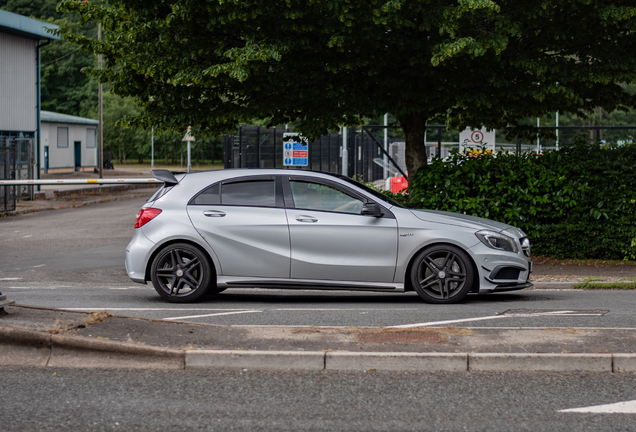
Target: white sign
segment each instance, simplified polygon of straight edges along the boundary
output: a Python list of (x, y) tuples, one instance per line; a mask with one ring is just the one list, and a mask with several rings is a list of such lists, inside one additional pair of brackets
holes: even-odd
[(302, 136), (297, 133), (283, 133), (283, 166), (308, 166), (308, 143)]
[(460, 146), (460, 153), (471, 153), (471, 149), (474, 152), (481, 152), (481, 150), (488, 150), (494, 153), (495, 149), (495, 130), (487, 131), (486, 128), (476, 129), (471, 129), (467, 128), (462, 132), (460, 132), (459, 140)]
[(190, 126), (188, 126), (187, 131), (182, 140), (182, 141), (193, 142), (195, 141), (195, 139), (192, 135), (192, 127)]

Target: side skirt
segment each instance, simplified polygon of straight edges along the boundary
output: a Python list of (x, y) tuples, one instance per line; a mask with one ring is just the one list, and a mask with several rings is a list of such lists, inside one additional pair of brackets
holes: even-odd
[(254, 278), (223, 276), (217, 276), (217, 286), (221, 288), (244, 287), (272, 288), (277, 289), (301, 289), (305, 290), (309, 289), (318, 290), (348, 290), (363, 291), (386, 292), (404, 292), (404, 284), (400, 283), (380, 283), (358, 282), (347, 281), (284, 279)]

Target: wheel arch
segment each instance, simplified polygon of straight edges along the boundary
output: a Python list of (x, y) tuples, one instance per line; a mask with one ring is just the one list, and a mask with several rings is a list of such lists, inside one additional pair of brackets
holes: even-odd
[(412, 267), (417, 256), (425, 249), (436, 246), (445, 246), (443, 245), (452, 246), (458, 248), (465, 252), (469, 259), (475, 275), (472, 286), (469, 292), (474, 293), (479, 292), (479, 272), (474, 259), (468, 250), (460, 245), (448, 242), (434, 242), (422, 246), (412, 254), (405, 271), (404, 277), (405, 291), (413, 291), (415, 290), (412, 284), (410, 275)]
[(150, 256), (146, 264), (145, 271), (145, 280), (150, 282), (151, 278), (151, 270), (152, 264), (156, 256), (166, 247), (173, 244), (179, 243), (183, 243), (191, 245), (196, 247), (202, 251), (206, 256), (214, 274), (214, 278), (213, 280), (215, 287), (217, 283), (218, 272), (214, 260), (211, 256), (207, 249), (200, 244), (194, 241), (187, 239), (171, 239), (157, 246)]

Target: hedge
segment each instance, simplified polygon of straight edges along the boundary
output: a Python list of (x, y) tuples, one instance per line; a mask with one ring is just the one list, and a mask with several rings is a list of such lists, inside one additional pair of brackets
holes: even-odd
[(636, 145), (619, 147), (579, 144), (556, 151), (548, 151), (541, 155), (533, 154), (516, 155), (507, 153), (468, 155), (454, 153), (445, 160), (437, 159), (409, 179), (408, 194), (398, 198), (408, 207), (453, 211), (497, 220), (519, 227), (529, 235), (533, 244), (533, 254), (561, 258), (636, 259)]

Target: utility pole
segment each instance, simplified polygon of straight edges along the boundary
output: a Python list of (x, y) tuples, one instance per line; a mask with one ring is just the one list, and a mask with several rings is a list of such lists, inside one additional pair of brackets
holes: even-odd
[[(102, 85), (100, 81), (98, 84), (98, 152), (99, 178), (103, 178), (103, 167), (104, 163), (103, 158), (103, 120), (102, 97)], [(98, 39), (101, 43), (102, 37), (101, 22), (98, 25)], [(101, 52), (98, 56), (98, 69), (101, 70), (102, 68), (102, 56)]]

